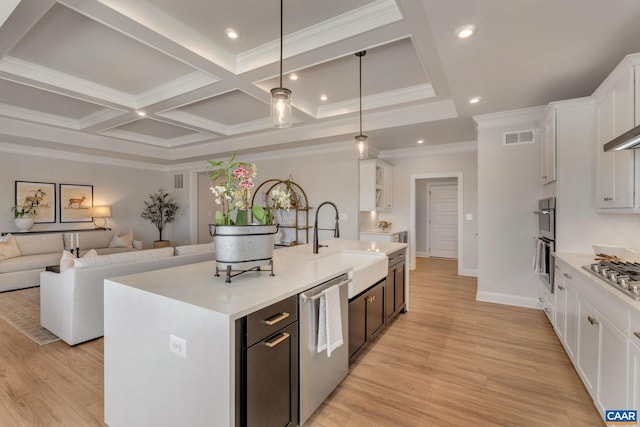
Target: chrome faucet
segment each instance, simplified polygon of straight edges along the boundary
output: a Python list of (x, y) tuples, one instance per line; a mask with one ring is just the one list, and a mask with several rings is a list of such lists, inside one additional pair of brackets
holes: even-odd
[(323, 230), (330, 230), (334, 231), (334, 238), (340, 238), (339, 227), (339, 215), (337, 206), (333, 202), (325, 201), (320, 204), (317, 209), (314, 224), (313, 247), (313, 253), (318, 254), (320, 247), (325, 247), (328, 245), (320, 245), (318, 242), (318, 233), (319, 229), (318, 226), (318, 217), (322, 206), (327, 205), (327, 204), (333, 206), (335, 213), (335, 228), (331, 229), (320, 229)]

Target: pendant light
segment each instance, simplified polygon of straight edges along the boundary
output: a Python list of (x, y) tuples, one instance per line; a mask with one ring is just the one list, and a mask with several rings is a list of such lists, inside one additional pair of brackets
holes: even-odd
[(358, 149), (359, 159), (368, 159), (368, 137), (362, 134), (362, 57), (366, 55), (366, 51), (362, 51), (355, 54), (359, 59), (359, 111), (360, 117), (359, 121), (360, 125), (360, 131), (359, 135), (355, 136), (355, 141)]
[(273, 127), (278, 128), (287, 128), (291, 126), (292, 117), (291, 96), (292, 93), (289, 89), (282, 87), (283, 65), (283, 0), (280, 0), (280, 66), (279, 87), (271, 89), (271, 115)]

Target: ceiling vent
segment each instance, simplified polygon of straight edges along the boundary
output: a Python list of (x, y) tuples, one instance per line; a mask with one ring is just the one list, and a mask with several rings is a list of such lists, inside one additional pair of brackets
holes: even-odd
[(184, 188), (184, 174), (175, 174), (174, 177), (174, 189), (180, 189)]
[(508, 132), (503, 134), (503, 145), (512, 145), (530, 143), (534, 142), (534, 130), (521, 130), (523, 131)]

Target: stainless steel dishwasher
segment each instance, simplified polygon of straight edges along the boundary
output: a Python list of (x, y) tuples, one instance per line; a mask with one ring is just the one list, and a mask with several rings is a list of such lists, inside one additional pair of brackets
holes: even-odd
[[(346, 273), (319, 285), (299, 295), (299, 361), (300, 425), (304, 424), (307, 420), (344, 378), (348, 372), (348, 289), (347, 284), (351, 281)], [(317, 352), (319, 305), (321, 292), (333, 286), (340, 286), (340, 304), (343, 344), (332, 352), (330, 358), (325, 351)]]

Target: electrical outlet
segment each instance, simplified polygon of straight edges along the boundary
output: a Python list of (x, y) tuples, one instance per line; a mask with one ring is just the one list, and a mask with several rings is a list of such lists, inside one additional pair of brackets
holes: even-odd
[(473, 214), (469, 213), (468, 212), (465, 216), (465, 219), (469, 221), (472, 220), (473, 220)]
[(187, 358), (187, 344), (186, 340), (180, 337), (170, 334), (170, 351), (175, 354), (185, 359)]

